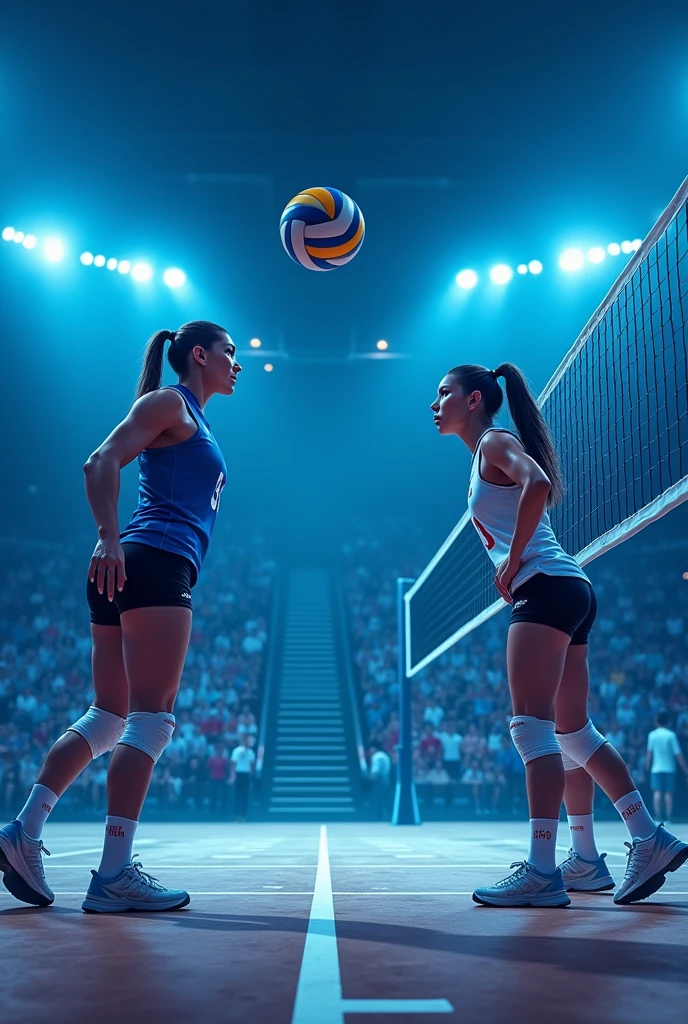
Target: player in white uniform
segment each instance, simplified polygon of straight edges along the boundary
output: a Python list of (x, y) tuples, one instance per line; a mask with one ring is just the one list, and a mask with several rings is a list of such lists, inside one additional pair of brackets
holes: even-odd
[[(502, 598), (513, 606), (507, 644), (507, 665), (512, 704), (511, 737), (525, 764), (530, 818), (530, 848), (528, 860), (511, 866), (517, 870), (498, 883), (475, 890), (475, 902), (498, 906), (568, 906), (567, 889), (597, 891), (614, 885), (592, 837), (592, 810), (594, 779), (611, 799), (630, 832), (627, 872), (613, 899), (621, 905), (646, 898), (662, 886), (667, 871), (674, 871), (688, 859), (688, 847), (651, 818), (621, 756), (588, 719), (588, 637), (597, 611), (594, 590), (578, 563), (562, 549), (552, 530), (547, 509), (559, 501), (564, 489), (556, 452), (546, 424), (519, 368), (506, 362), (493, 372), (477, 364), (455, 367), (441, 380), (432, 409), (439, 433), (457, 435), (473, 453), (468, 498), (471, 519), (496, 568), (495, 584)], [(571, 823), (574, 848), (566, 862), (557, 867), (555, 858), (557, 831), (562, 797)], [(497, 378), (504, 377), (509, 408), (519, 436), (492, 426), (504, 398)]]

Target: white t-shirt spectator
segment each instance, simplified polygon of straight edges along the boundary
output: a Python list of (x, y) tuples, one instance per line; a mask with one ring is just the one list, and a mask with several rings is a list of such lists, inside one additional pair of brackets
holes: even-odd
[(423, 719), (424, 722), (431, 722), (436, 730), (443, 720), (445, 716), (444, 710), (440, 706), (432, 707), (427, 706), (424, 712)]
[(655, 773), (676, 773), (676, 757), (682, 752), (676, 733), (665, 727), (659, 727), (649, 733), (647, 749), (653, 756), (651, 771)]
[(371, 778), (384, 782), (389, 780), (391, 772), (391, 760), (388, 754), (382, 750), (378, 750), (371, 756), (370, 769)]
[(256, 759), (255, 753), (252, 748), (241, 745), (232, 750), (231, 760), (235, 766), (236, 773), (249, 774)]
[(443, 750), (443, 761), (458, 762), (461, 758), (461, 752), (462, 736), (457, 732), (450, 734), (445, 731), (438, 734)]

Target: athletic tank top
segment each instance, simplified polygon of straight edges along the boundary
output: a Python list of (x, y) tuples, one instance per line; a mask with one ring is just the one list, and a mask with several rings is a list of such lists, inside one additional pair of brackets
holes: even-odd
[[(481, 445), (486, 434), (493, 430), (510, 433), (520, 441), (516, 434), (501, 428), (489, 428), (480, 438), (476, 447), (471, 465), (468, 496), (468, 506), (472, 522), (496, 568), (507, 558), (515, 530), (518, 505), (523, 489), (518, 485), (498, 485), (486, 481), (480, 476)], [(510, 589), (512, 593), (527, 580), (540, 573), (553, 576), (570, 576), (589, 580), (574, 558), (565, 552), (553, 532), (546, 507), (541, 519), (522, 556), (522, 565), (511, 584)]]
[(193, 564), (197, 580), (206, 554), (227, 476), (225, 461), (195, 395), (183, 385), (172, 385), (181, 395), (198, 428), (195, 434), (184, 442), (165, 447), (144, 449), (139, 456), (139, 488), (138, 505), (130, 522), (120, 534), (120, 540), (139, 543), (184, 556)]

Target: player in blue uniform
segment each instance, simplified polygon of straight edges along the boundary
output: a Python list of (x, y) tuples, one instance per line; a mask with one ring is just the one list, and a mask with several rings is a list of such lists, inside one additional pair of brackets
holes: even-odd
[[(134, 403), (128, 415), (90, 457), (84, 467), (86, 492), (98, 529), (98, 539), (88, 571), (87, 595), (91, 616), (94, 704), (52, 747), (23, 810), (0, 833), (0, 869), (6, 889), (23, 902), (46, 906), (55, 900), (43, 871), (41, 834), (45, 821), (61, 795), (93, 758), (114, 748), (108, 775), (108, 808), (103, 855), (98, 871), (94, 873), (82, 909), (97, 912), (176, 909), (190, 902), (186, 891), (166, 889), (146, 873), (132, 856), (134, 835), (155, 764), (172, 737), (175, 721), (172, 712), (188, 647), (192, 621), (191, 592), (200, 574), (227, 477), (226, 464), (203, 411), (212, 394), (232, 395), (240, 369), (234, 344), (224, 329), (207, 321), (185, 323), (177, 332), (159, 331), (148, 342)], [(139, 456), (139, 501), (130, 523), (120, 533), (117, 511), (121, 468)], [(169, 340), (168, 361), (180, 380), (175, 386), (161, 388), (164, 348)]]

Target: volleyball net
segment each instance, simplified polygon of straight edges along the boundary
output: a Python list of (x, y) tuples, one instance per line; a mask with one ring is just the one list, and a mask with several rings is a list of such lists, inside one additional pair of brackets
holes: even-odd
[[(688, 498), (688, 376), (687, 353), (688, 294), (688, 177), (586, 325), (538, 399), (557, 448), (567, 489), (562, 502), (551, 513), (552, 525), (561, 545), (583, 565), (620, 544)], [(466, 513), (405, 596), (406, 671), (412, 676), (505, 606), (494, 587), (494, 569)]]

